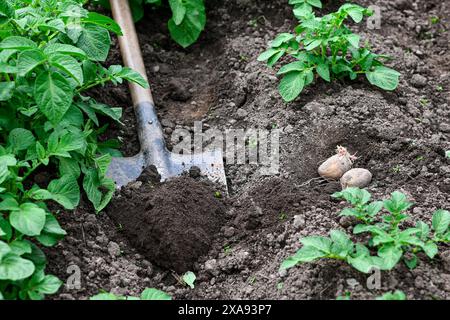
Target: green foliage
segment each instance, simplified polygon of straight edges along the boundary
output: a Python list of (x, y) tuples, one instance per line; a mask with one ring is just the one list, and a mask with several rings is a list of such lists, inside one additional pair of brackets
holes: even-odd
[(321, 1), (299, 0), (290, 0), (291, 4), (295, 5), (294, 13), (301, 23), (295, 29), (295, 33), (280, 33), (270, 44), (270, 48), (258, 57), (258, 61), (267, 61), (268, 67), (273, 67), (283, 56), (288, 55), (296, 61), (283, 65), (277, 73), (283, 77), (279, 86), (279, 90), (283, 99), (288, 102), (295, 100), (306, 86), (310, 85), (317, 76), (328, 82), (335, 78), (348, 77), (354, 81), (360, 74), (364, 74), (370, 83), (385, 90), (393, 90), (398, 86), (400, 74), (395, 70), (385, 67), (383, 63), (388, 57), (371, 52), (368, 44), (360, 45), (360, 35), (354, 34), (343, 22), (350, 18), (357, 23), (361, 22), (364, 16), (370, 16), (373, 12), (358, 5), (352, 4), (345, 4), (336, 11), (321, 17), (316, 17), (311, 7), (321, 8)]
[(100, 293), (90, 298), (90, 300), (171, 300), (172, 298), (171, 296), (164, 292), (163, 291), (152, 288), (147, 288), (141, 293), (140, 297), (128, 296), (124, 296), (116, 295), (111, 293), (105, 292)]
[[(343, 191), (335, 193), (333, 197), (346, 200), (352, 207), (343, 209), (339, 215), (353, 217), (363, 223), (356, 225), (353, 229), (354, 235), (366, 234), (370, 235), (367, 243), (353, 242), (347, 234), (338, 230), (332, 230), (329, 237), (313, 236), (300, 239), (303, 246), (296, 254), (283, 261), (280, 269), (288, 269), (300, 263), (312, 262), (321, 259), (332, 259), (344, 261), (363, 273), (367, 273), (376, 268), (382, 270), (392, 270), (402, 258), (409, 268), (415, 268), (419, 262), (418, 253), (422, 252), (432, 260), (438, 252), (438, 243), (450, 243), (450, 212), (443, 210), (437, 210), (433, 215), (431, 227), (423, 221), (418, 221), (414, 228), (401, 228), (403, 222), (410, 217), (405, 213), (412, 205), (407, 199), (405, 195), (397, 191), (393, 192), (390, 198), (383, 201), (370, 202), (371, 196), (369, 192), (356, 188), (348, 188)], [(378, 216), (382, 209), (386, 210), (388, 214)], [(376, 255), (371, 254), (376, 251)]]
[(187, 285), (192, 289), (194, 289), (194, 283), (196, 279), (196, 277), (194, 273), (190, 271), (189, 271), (185, 273), (182, 278), (183, 282)]
[[(172, 16), (168, 22), (168, 28), (172, 39), (185, 48), (195, 43), (204, 29), (206, 24), (206, 15), (204, 1), (202, 0), (167, 0), (168, 3), (172, 11)], [(129, 0), (132, 11), (133, 17), (136, 22), (142, 19), (144, 15), (144, 5), (149, 4), (151, 5), (162, 6), (162, 0)], [(109, 8), (109, 0), (97, 0), (103, 6)]]
[(445, 152), (445, 156), (448, 158), (450, 158), (450, 150), (449, 150)]
[(405, 293), (399, 290), (394, 291), (396, 292), (390, 292), (386, 293), (381, 296), (376, 298), (376, 300), (407, 300)]
[[(109, 117), (114, 121), (119, 121), (122, 110), (101, 104), (83, 93), (90, 88), (109, 82), (116, 84), (126, 80), (147, 86), (145, 80), (131, 69), (118, 66), (103, 67), (101, 62), (106, 59), (111, 44), (109, 30), (120, 34), (120, 28), (112, 19), (83, 9), (81, 0), (46, 1), (0, 0), (0, 228), (0, 293), (4, 299), (42, 299), (47, 294), (55, 293), (61, 284), (57, 278), (44, 273), (46, 263), (45, 256), (36, 244), (48, 247), (56, 244), (66, 233), (60, 226), (54, 214), (49, 211), (46, 202), (52, 201), (69, 210), (74, 209), (80, 201), (80, 184), (98, 212), (110, 201), (115, 185), (105, 174), (112, 156), (121, 155), (115, 148), (119, 144), (114, 140), (99, 142), (97, 137), (107, 128), (99, 124), (98, 115)], [(55, 172), (55, 178), (45, 186), (34, 185), (33, 174), (42, 169)]]

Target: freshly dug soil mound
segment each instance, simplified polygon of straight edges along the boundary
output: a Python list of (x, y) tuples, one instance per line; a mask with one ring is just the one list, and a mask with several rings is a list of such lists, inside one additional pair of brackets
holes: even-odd
[(151, 261), (159, 266), (170, 269), (180, 273), (190, 270), (199, 257), (207, 253), (214, 237), (218, 232), (225, 219), (225, 204), (214, 196), (216, 190), (212, 184), (186, 176), (173, 179), (164, 183), (159, 183), (159, 176), (154, 169), (149, 169), (135, 182), (122, 189), (108, 209), (108, 213), (122, 229), (134, 247)]

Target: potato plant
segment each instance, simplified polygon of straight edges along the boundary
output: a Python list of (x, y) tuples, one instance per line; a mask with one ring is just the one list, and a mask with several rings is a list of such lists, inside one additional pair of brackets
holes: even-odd
[(266, 61), (269, 67), (273, 67), (284, 56), (290, 56), (288, 61), (295, 60), (284, 65), (279, 69), (277, 74), (283, 77), (279, 86), (279, 91), (283, 99), (288, 102), (295, 100), (305, 87), (313, 83), (316, 76), (328, 82), (334, 79), (347, 78), (354, 80), (360, 75), (364, 74), (370, 83), (385, 90), (393, 90), (398, 86), (400, 73), (383, 65), (388, 56), (373, 53), (367, 43), (361, 46), (361, 37), (350, 30), (345, 24), (346, 20), (350, 18), (357, 23), (361, 22), (365, 16), (370, 16), (373, 12), (358, 5), (352, 4), (344, 4), (336, 11), (321, 17), (316, 17), (310, 6), (320, 7), (318, 1), (297, 1), (293, 0), (289, 3), (299, 6), (293, 10), (300, 23), (295, 29), (295, 33), (280, 33), (270, 44), (270, 48), (258, 57), (258, 61)]
[[(204, 29), (206, 24), (206, 15), (204, 1), (202, 0), (167, 0), (173, 14), (171, 18), (168, 22), (168, 28), (172, 39), (185, 48), (195, 43)], [(134, 20), (138, 21), (142, 19), (144, 15), (144, 5), (148, 4), (156, 6), (164, 5), (162, 0), (129, 0), (130, 6), (132, 10)], [(109, 8), (109, 0), (96, 0), (103, 6)]]
[[(107, 117), (120, 122), (121, 110), (98, 102), (86, 94), (87, 89), (109, 82), (116, 84), (128, 80), (144, 86), (148, 85), (141, 75), (128, 68), (116, 65), (105, 68), (101, 63), (107, 58), (111, 43), (109, 31), (120, 34), (120, 28), (111, 18), (83, 9), (83, 0), (0, 0), (0, 299), (41, 299), (47, 294), (55, 293), (62, 282), (54, 276), (45, 274), (46, 259), (39, 246), (53, 246), (66, 234), (47, 205), (50, 200), (67, 209), (72, 210), (79, 204), (81, 187), (97, 211), (102, 210), (110, 200), (115, 189), (114, 182), (105, 175), (112, 156), (121, 156), (117, 150), (118, 140), (99, 142), (98, 137), (108, 126), (100, 123), (99, 116)], [(39, 171), (46, 172), (53, 179), (46, 185), (35, 185), (33, 177)]]
[[(419, 262), (417, 253), (422, 252), (432, 260), (438, 252), (438, 243), (450, 243), (450, 212), (443, 210), (438, 210), (433, 214), (431, 227), (423, 221), (418, 221), (414, 228), (403, 227), (403, 222), (410, 218), (406, 212), (412, 205), (402, 193), (397, 191), (393, 192), (388, 200), (371, 202), (371, 195), (367, 190), (356, 188), (348, 188), (332, 195), (338, 199), (344, 199), (353, 206), (341, 211), (340, 216), (350, 216), (361, 222), (353, 228), (353, 235), (368, 234), (370, 239), (366, 242), (353, 242), (349, 235), (339, 230), (331, 230), (329, 237), (317, 236), (312, 236), (299, 239), (303, 246), (295, 255), (285, 260), (281, 265), (281, 269), (288, 269), (300, 263), (310, 262), (324, 258), (344, 261), (359, 271), (368, 273), (375, 268), (382, 270), (392, 270), (402, 259), (409, 268), (415, 268)], [(380, 217), (380, 213), (383, 209), (388, 212)], [(376, 255), (371, 254), (376, 251)]]

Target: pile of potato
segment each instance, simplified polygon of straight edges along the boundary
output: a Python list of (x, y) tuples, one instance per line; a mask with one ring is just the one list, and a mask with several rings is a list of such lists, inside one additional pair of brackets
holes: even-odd
[(337, 153), (333, 156), (329, 158), (318, 167), (318, 172), (321, 177), (332, 180), (339, 180), (343, 189), (350, 187), (355, 187), (364, 188), (368, 186), (372, 179), (372, 174), (369, 170), (362, 168), (352, 168), (354, 160), (356, 160), (355, 156), (350, 154), (345, 147), (337, 146)]

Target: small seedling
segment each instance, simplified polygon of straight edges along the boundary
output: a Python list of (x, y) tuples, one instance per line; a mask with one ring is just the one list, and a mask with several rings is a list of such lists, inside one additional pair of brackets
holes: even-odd
[(391, 58), (387, 56), (376, 54), (371, 51), (368, 43), (360, 44), (361, 37), (350, 30), (344, 23), (349, 18), (358, 23), (362, 21), (364, 16), (371, 16), (373, 11), (354, 4), (345, 4), (336, 11), (319, 18), (312, 11), (312, 6), (320, 7), (320, 1), (298, 0), (292, 0), (290, 3), (295, 5), (294, 13), (301, 23), (295, 29), (295, 33), (280, 33), (270, 44), (270, 48), (258, 57), (258, 61), (266, 61), (269, 67), (273, 67), (283, 56), (287, 55), (297, 60), (281, 67), (277, 74), (283, 77), (279, 86), (279, 91), (283, 99), (288, 102), (295, 100), (305, 87), (313, 83), (316, 76), (330, 83), (333, 79), (347, 77), (354, 81), (359, 75), (364, 75), (371, 84), (390, 91), (395, 90), (399, 82), (400, 73), (385, 66), (384, 62)]
[(417, 161), (421, 161), (425, 159), (424, 156), (420, 156), (416, 157), (416, 159)]
[(287, 214), (283, 212), (281, 212), (279, 216), (279, 219), (282, 221), (286, 220), (287, 216)]
[(248, 281), (250, 285), (251, 284), (254, 284), (255, 283), (257, 278), (255, 277), (257, 276), (251, 276)]
[(225, 245), (224, 248), (224, 254), (227, 255), (231, 252), (232, 249), (230, 245)]
[(450, 150), (447, 150), (445, 153), (445, 157), (448, 158), (450, 158)]
[(422, 98), (419, 100), (419, 104), (420, 103), (422, 107), (427, 107), (430, 103), (430, 101), (426, 98)]
[(277, 282), (277, 290), (282, 290), (284, 286), (284, 283), (283, 282), (279, 282), (278, 284)]
[(187, 285), (192, 289), (194, 289), (194, 283), (196, 279), (196, 277), (194, 273), (190, 271), (189, 271), (185, 273), (182, 278), (183, 282)]
[(397, 165), (393, 167), (392, 170), (393, 173), (397, 174), (401, 172), (401, 166), (399, 165)]
[(430, 20), (431, 24), (438, 24), (440, 22), (440, 18), (436, 16), (432, 16), (431, 18), (430, 16)]
[(218, 191), (217, 191), (214, 193), (214, 197), (220, 199), (222, 198), (222, 193)]
[(439, 85), (436, 87), (436, 89), (438, 92), (442, 92), (443, 90), (443, 86)]

